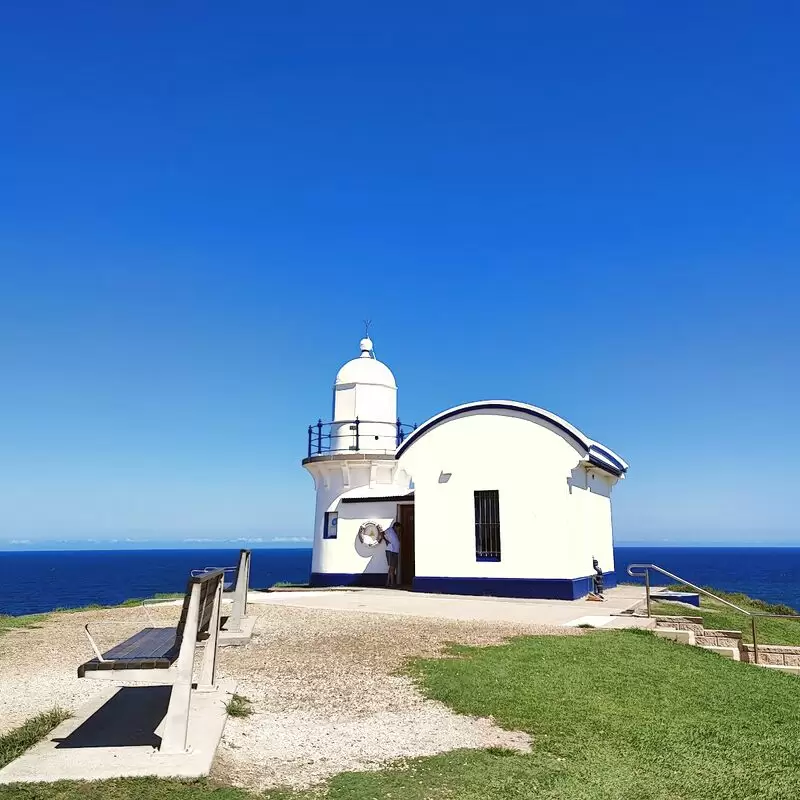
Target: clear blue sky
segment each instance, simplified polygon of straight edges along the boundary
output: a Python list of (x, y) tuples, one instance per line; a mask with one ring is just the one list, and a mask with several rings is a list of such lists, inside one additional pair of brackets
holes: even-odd
[(261, 3), (12, 3), (0, 10), (0, 524), (0, 541), (308, 536), (313, 514), (313, 482), (301, 467), (308, 422), (330, 413), (330, 385), (340, 364), (356, 353), (364, 317), (372, 318), (377, 353), (397, 374), (402, 418), (417, 422), (448, 406), (475, 399), (512, 397), (551, 409), (630, 460), (630, 476), (614, 493), (618, 541), (800, 543), (796, 506), (800, 260), (800, 14), (796, 3), (629, 3)]

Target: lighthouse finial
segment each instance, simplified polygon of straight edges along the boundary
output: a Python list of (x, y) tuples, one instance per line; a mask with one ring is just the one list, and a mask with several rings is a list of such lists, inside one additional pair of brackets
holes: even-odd
[(375, 358), (372, 341), (369, 336), (369, 329), (371, 324), (371, 320), (364, 320), (365, 330), (365, 336), (360, 343), (361, 357)]

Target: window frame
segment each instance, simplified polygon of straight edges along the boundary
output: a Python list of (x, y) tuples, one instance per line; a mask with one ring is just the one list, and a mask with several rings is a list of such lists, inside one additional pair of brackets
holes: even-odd
[(327, 540), (338, 539), (338, 512), (334, 511), (328, 511), (324, 513), (323, 534), (323, 539)]
[(499, 563), (502, 559), (502, 552), (499, 490), (491, 489), (489, 490), (474, 490), (473, 494), (474, 504), (475, 548), (476, 562), (490, 562)]

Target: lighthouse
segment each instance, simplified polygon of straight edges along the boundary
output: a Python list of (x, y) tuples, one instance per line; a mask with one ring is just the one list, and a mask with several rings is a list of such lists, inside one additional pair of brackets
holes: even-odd
[(372, 340), (363, 338), (357, 356), (343, 365), (334, 379), (332, 420), (319, 420), (308, 427), (307, 454), (302, 463), (313, 478), (316, 494), (311, 583), (316, 586), (381, 586), (386, 582), (387, 562), (384, 543), (374, 534), (394, 523), (400, 541), (399, 583), (413, 591), (572, 600), (590, 592), (597, 560), (609, 589), (615, 582), (611, 503), (612, 489), (625, 478), (629, 465), (617, 454), (554, 413), (528, 403), (506, 399), (478, 400), (447, 408), (412, 429), (401, 424), (397, 414), (397, 385), (390, 367), (376, 359)]
[(308, 452), (303, 464), (314, 480), (316, 500), (311, 581), (313, 585), (381, 585), (385, 582), (386, 564), (383, 545), (363, 535), (362, 527), (369, 522), (385, 530), (398, 516), (398, 504), (411, 494), (410, 478), (396, 468), (395, 453), (409, 429), (400, 422), (397, 413), (397, 384), (390, 368), (376, 358), (372, 340), (366, 336), (359, 342), (359, 355), (345, 363), (336, 374), (333, 386), (333, 419), (327, 423), (321, 419), (308, 427)]

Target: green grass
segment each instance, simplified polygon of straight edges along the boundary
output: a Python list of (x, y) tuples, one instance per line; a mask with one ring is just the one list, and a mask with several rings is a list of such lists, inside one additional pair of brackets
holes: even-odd
[(69, 608), (60, 607), (53, 609), (52, 613), (66, 613), (126, 607), (132, 607), (141, 606), (145, 600), (149, 601), (154, 600), (171, 600), (185, 597), (185, 593), (180, 592), (178, 593), (157, 593), (147, 598), (129, 598), (117, 604), (106, 605), (100, 604), (89, 604), (81, 607)]
[(12, 730), (0, 737), (0, 768), (4, 767), (42, 739), (58, 725), (71, 715), (65, 710), (55, 707), (50, 710), (42, 713), (28, 720), (20, 726)]
[[(743, 641), (752, 643), (751, 621), (749, 617), (712, 598), (701, 595), (700, 608), (691, 610), (684, 605), (662, 601), (653, 601), (650, 613), (673, 616), (702, 616), (704, 627), (711, 629), (738, 630), (743, 632)], [(767, 618), (757, 620), (758, 641), (762, 644), (780, 644), (800, 646), (800, 620)], [(797, 613), (791, 607), (780, 604), (772, 604), (752, 598), (740, 593), (727, 593), (711, 589), (709, 590), (748, 611), (759, 613), (773, 613), (788, 614)]]
[[(737, 592), (728, 592), (707, 586), (702, 588), (747, 610), (756, 610), (767, 613), (780, 614), (796, 614), (800, 613), (795, 609), (785, 604), (767, 602), (760, 599), (751, 597), (743, 593)], [(696, 590), (681, 584), (676, 584), (664, 587), (671, 590), (695, 592)], [(714, 600), (701, 594), (701, 601), (706, 600), (712, 601)]]
[(0, 614), (0, 634), (12, 629), (19, 629), (39, 627), (47, 618), (47, 614), (41, 614), (17, 616), (4, 615)]
[(241, 790), (227, 787), (217, 787), (205, 780), (167, 780), (151, 778), (132, 778), (87, 782), (69, 782), (65, 781), (48, 784), (39, 783), (29, 784), (17, 784), (1, 787), (0, 796), (5, 800), (252, 800), (253, 796)]
[(720, 658), (705, 651), (659, 639), (645, 631), (597, 631), (580, 636), (520, 638), (504, 646), (483, 648), (452, 647), (453, 658), (419, 660), (408, 671), (428, 695), (467, 715), (491, 716), (505, 728), (527, 731), (533, 738), (533, 752), (524, 754), (496, 748), (482, 751), (458, 751), (434, 757), (413, 759), (373, 773), (347, 773), (334, 777), (321, 793), (270, 792), (258, 796), (200, 781), (119, 780), (87, 784), (65, 784), (4, 787), (3, 800), (241, 800), (256, 797), (272, 800), (305, 800), (319, 796), (332, 800), (617, 800), (783, 800), (797, 795), (800, 785), (800, 717), (792, 711), (800, 706), (800, 678)]
[(310, 584), (306, 582), (307, 583), (303, 583), (284, 581), (280, 581), (273, 583), (271, 588), (310, 588)]
[[(441, 769), (441, 778), (428, 796), (478, 798), (482, 796), (529, 797), (541, 800), (615, 800), (619, 798), (657, 800), (742, 800), (790, 797), (800, 788), (800, 718), (790, 712), (800, 700), (800, 679), (725, 660), (701, 650), (661, 640), (643, 631), (599, 631), (579, 637), (548, 637), (521, 639), (499, 648), (453, 649), (463, 658), (419, 662), (412, 671), (429, 693), (463, 714), (491, 715), (504, 727), (526, 730), (534, 737), (534, 753), (497, 758), (485, 753), (476, 758), (452, 754), (420, 767), (426, 771), (425, 783), (434, 777), (429, 770)], [(383, 772), (366, 778), (377, 788), (384, 782)], [(413, 791), (402, 796), (407, 800), (427, 796)]]
[(49, 612), (41, 614), (14, 616), (0, 614), (0, 635), (13, 628), (33, 628), (38, 627), (47, 620), (51, 613), (69, 613), (94, 610), (141, 606), (145, 599), (150, 600), (168, 600), (185, 597), (184, 593), (158, 593), (149, 598), (130, 598), (118, 604), (110, 605), (91, 604), (75, 608), (56, 608)]
[(226, 704), (226, 711), (229, 716), (234, 717), (249, 717), (253, 712), (251, 702), (248, 698), (235, 693), (230, 700)]

